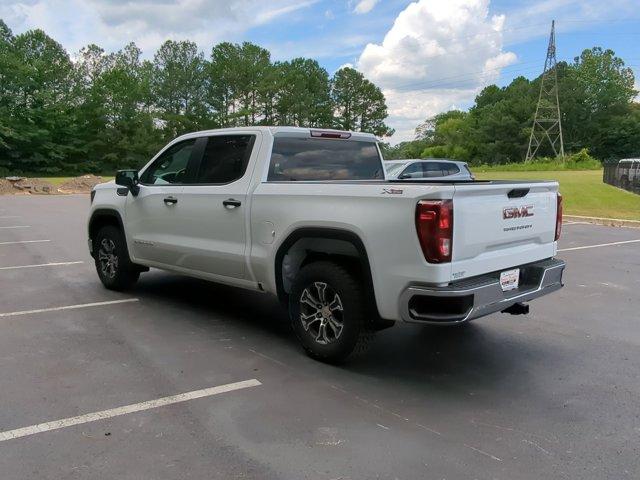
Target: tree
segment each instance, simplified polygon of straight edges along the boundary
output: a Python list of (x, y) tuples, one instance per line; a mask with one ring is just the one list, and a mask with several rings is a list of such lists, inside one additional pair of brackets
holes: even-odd
[(78, 147), (77, 126), (75, 119), (75, 91), (73, 65), (63, 47), (40, 30), (34, 30), (12, 37), (3, 26), (2, 62), (9, 65), (6, 71), (3, 67), (3, 96), (3, 116), (8, 115), (11, 126), (8, 133), (5, 125), (2, 136), (9, 139), (6, 155), (8, 160), (3, 161), (13, 170), (22, 171), (33, 171), (38, 170), (54, 173), (60, 171), (65, 163), (74, 157)]
[(196, 44), (189, 41), (177, 41), (168, 40), (159, 49), (154, 56), (153, 67), (153, 74), (151, 86), (155, 103), (168, 135), (176, 136), (186, 132), (196, 130), (206, 114), (203, 108), (205, 91), (205, 63), (203, 54), (199, 52)]
[(110, 171), (125, 167), (140, 167), (167, 141), (184, 132), (224, 126), (253, 125), (287, 125), (348, 128), (373, 132), (382, 135), (391, 133), (384, 123), (387, 114), (384, 97), (379, 89), (354, 70), (340, 71), (331, 81), (327, 72), (315, 60), (300, 58), (272, 63), (268, 50), (248, 42), (237, 44), (224, 42), (213, 47), (209, 62), (192, 41), (167, 41), (156, 51), (152, 61), (143, 60), (141, 51), (133, 42), (113, 54), (94, 44), (86, 46), (71, 58), (61, 45), (40, 30), (29, 31), (17, 36), (0, 19), (0, 174), (17, 173), (44, 173), (73, 174)]
[(336, 117), (335, 121), (338, 128), (346, 130), (356, 130), (370, 132), (380, 136), (390, 136), (394, 132), (383, 122), (388, 115), (384, 96), (381, 90), (365, 78), (363, 74), (352, 68), (345, 67), (336, 72), (331, 82), (331, 91)]
[(584, 51), (565, 71), (560, 85), (562, 98), (561, 106), (565, 128), (566, 144), (572, 150), (576, 151), (582, 148), (589, 148), (592, 153), (597, 154), (601, 147), (593, 142), (595, 138), (602, 138), (602, 129), (609, 125), (612, 117), (628, 114), (630, 105), (635, 96), (633, 71), (611, 50), (604, 50), (598, 46)]
[(276, 64), (279, 82), (276, 107), (277, 113), (277, 123), (281, 125), (329, 127), (333, 124), (330, 86), (328, 73), (314, 60), (297, 58), (290, 61)]
[(266, 116), (272, 116), (271, 110), (264, 102), (271, 104), (273, 96), (269, 97), (268, 93), (273, 94), (273, 74), (270, 53), (266, 50), (252, 43), (235, 44), (224, 42), (213, 47), (210, 64), (208, 68), (208, 101), (215, 112), (220, 126), (253, 125), (258, 123)]
[[(612, 51), (596, 47), (585, 51), (572, 63), (558, 62), (557, 69), (565, 146), (568, 151), (579, 151), (586, 148), (601, 159), (618, 158), (625, 155), (637, 155), (640, 151), (640, 137), (638, 133), (638, 105), (633, 100), (636, 94), (633, 73)], [(540, 77), (531, 81), (519, 76), (506, 87), (487, 86), (478, 95), (468, 114), (454, 110), (440, 114), (428, 119), (416, 129), (415, 145), (426, 146), (421, 151), (421, 156), (445, 156), (449, 158), (460, 158), (475, 163), (506, 163), (523, 161), (530, 132), (540, 86)], [(401, 152), (413, 152), (414, 146), (404, 145)], [(543, 156), (550, 152), (540, 151)]]

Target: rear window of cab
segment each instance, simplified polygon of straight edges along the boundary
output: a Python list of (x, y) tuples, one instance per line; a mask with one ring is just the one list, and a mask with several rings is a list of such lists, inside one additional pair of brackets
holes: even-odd
[(275, 137), (269, 168), (267, 181), (308, 181), (331, 180), (371, 180), (384, 178), (382, 163), (376, 143), (365, 141), (316, 138), (289, 137)]

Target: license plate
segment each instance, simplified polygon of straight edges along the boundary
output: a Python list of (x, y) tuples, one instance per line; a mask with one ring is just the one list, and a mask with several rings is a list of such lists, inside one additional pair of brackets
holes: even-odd
[(519, 279), (520, 269), (513, 269), (507, 271), (501, 272), (500, 277), (500, 284), (503, 291), (508, 291), (513, 290), (518, 288), (519, 284)]

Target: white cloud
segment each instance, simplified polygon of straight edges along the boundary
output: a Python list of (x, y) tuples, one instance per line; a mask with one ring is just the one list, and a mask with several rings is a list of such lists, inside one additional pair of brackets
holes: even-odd
[(189, 39), (197, 42), (199, 46), (208, 50), (214, 43), (224, 40), (240, 40), (244, 32), (251, 28), (309, 7), (320, 0), (271, 0), (267, 2), (260, 0), (119, 0), (20, 0), (9, 2), (0, 0), (0, 16), (16, 31), (34, 28), (42, 28), (50, 35), (60, 41), (71, 51), (75, 51), (90, 42), (98, 43), (108, 50), (114, 50), (133, 40), (148, 53), (152, 53), (166, 39)]
[(379, 1), (380, 0), (360, 0), (356, 5), (354, 8), (354, 13), (359, 14), (365, 14), (370, 12), (376, 5)]
[(449, 0), (445, 1), (417, 0), (400, 13), (380, 44), (367, 44), (358, 61), (357, 68), (372, 81), (382, 88), (386, 96), (390, 114), (389, 123), (397, 132), (393, 138), (394, 142), (411, 139), (415, 126), (429, 116), (452, 107), (469, 104), (482, 87), (497, 80), (502, 68), (516, 62), (515, 53), (502, 51), (502, 33), (505, 16), (489, 16), (489, 0)]

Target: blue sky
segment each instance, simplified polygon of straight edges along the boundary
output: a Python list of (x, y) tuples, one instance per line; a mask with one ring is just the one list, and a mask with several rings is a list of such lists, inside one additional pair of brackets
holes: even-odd
[(281, 60), (302, 56), (316, 58), (331, 74), (343, 65), (355, 66), (384, 90), (390, 112), (388, 122), (398, 133), (391, 139), (393, 143), (411, 138), (416, 125), (426, 117), (450, 108), (468, 108), (479, 90), (489, 83), (507, 84), (518, 75), (536, 77), (542, 70), (551, 19), (557, 19), (558, 60), (571, 60), (583, 50), (596, 45), (612, 49), (640, 74), (640, 0), (415, 0), (136, 0), (0, 0), (0, 15), (16, 33), (32, 28), (43, 28), (73, 54), (86, 44), (97, 43), (109, 51), (117, 50), (133, 39), (149, 58), (165, 39), (192, 39), (206, 53), (219, 41), (252, 41), (269, 49), (274, 59)]

